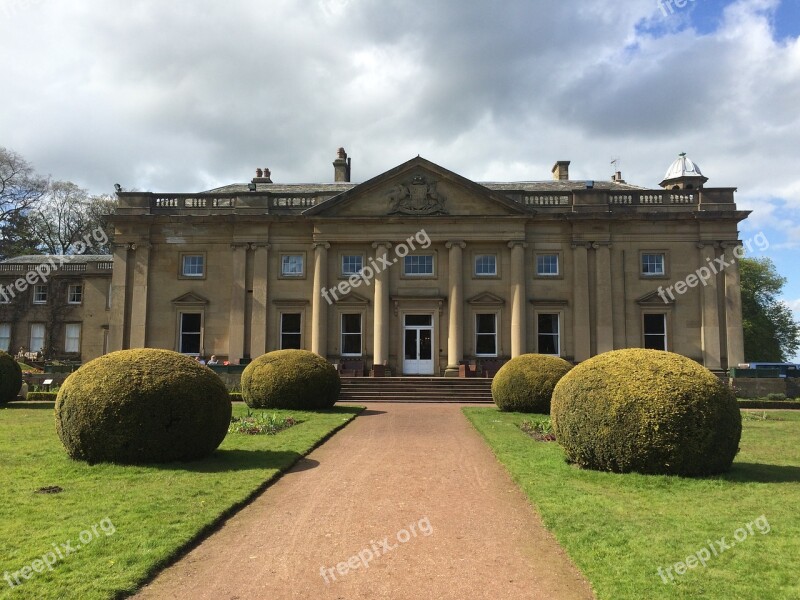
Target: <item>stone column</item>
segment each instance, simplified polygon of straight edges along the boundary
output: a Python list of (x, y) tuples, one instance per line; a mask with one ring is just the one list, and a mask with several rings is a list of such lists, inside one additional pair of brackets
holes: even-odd
[(713, 272), (710, 266), (715, 258), (715, 251), (713, 243), (698, 243), (697, 246), (700, 251), (700, 269), (708, 269), (708, 277), (702, 287), (702, 343), (704, 366), (709, 369), (716, 370), (721, 370), (721, 346), (719, 317), (717, 276)]
[(459, 363), (463, 358), (463, 256), (463, 250), (466, 245), (463, 241), (448, 241), (445, 246), (449, 251), (449, 295), (448, 299), (449, 305), (448, 332), (448, 362), (445, 372), (445, 376), (458, 376)]
[(315, 242), (314, 246), (314, 268), (312, 298), (312, 323), (311, 350), (324, 358), (327, 356), (327, 315), (328, 307), (322, 293), (327, 287), (327, 251), (331, 245), (326, 242)]
[(131, 246), (135, 251), (132, 295), (131, 300), (130, 331), (130, 348), (143, 348), (147, 346), (148, 287), (149, 279), (149, 260), (151, 244), (146, 243), (136, 243)]
[(525, 257), (527, 245), (521, 241), (512, 241), (507, 244), (511, 251), (511, 357), (514, 358), (523, 354), (527, 351), (527, 340), (526, 305), (527, 299), (525, 269)]
[(738, 242), (723, 244), (725, 261), (728, 266), (724, 269), (725, 283), (725, 302), (727, 337), (727, 348), (728, 368), (735, 367), (740, 363), (744, 362), (743, 333), (742, 322), (742, 308), (740, 282), (740, 275), (738, 262), (739, 254), (736, 250)]
[(106, 301), (110, 303), (110, 319), (108, 348), (109, 352), (120, 350), (127, 348), (129, 343), (128, 335), (130, 323), (126, 305), (128, 270), (133, 267), (128, 263), (129, 243), (115, 243), (113, 247), (113, 265), (111, 287), (110, 291), (111, 297)]
[(574, 281), (573, 288), (574, 292), (573, 325), (574, 361), (580, 362), (590, 358), (591, 351), (590, 340), (590, 317), (589, 294), (588, 267), (587, 244), (581, 243), (572, 245), (573, 251), (573, 273)]
[[(389, 325), (390, 317), (389, 274), (384, 266), (374, 274), (374, 292), (373, 359), (373, 365), (383, 365), (388, 361), (389, 349)], [(371, 245), (376, 251), (376, 257), (375, 261), (378, 265), (382, 265), (381, 258), (385, 258), (391, 245), (389, 242), (376, 242)]]
[(252, 245), (254, 249), (253, 262), (253, 283), (251, 329), (250, 339), (251, 341), (250, 356), (254, 359), (265, 353), (267, 348), (268, 285), (268, 258), (270, 243), (257, 243)]
[(596, 249), (596, 320), (597, 354), (614, 350), (613, 304), (610, 241), (593, 245)]
[(233, 364), (239, 364), (239, 360), (244, 356), (245, 301), (246, 260), (248, 244), (235, 243), (231, 245), (232, 257), (232, 284), (229, 319), (229, 337), (228, 360)]

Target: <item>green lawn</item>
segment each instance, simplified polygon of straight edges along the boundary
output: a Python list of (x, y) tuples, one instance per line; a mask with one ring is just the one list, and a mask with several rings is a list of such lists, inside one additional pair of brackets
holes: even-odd
[[(464, 408), (464, 412), (539, 511), (545, 523), (593, 585), (599, 599), (616, 600), (722, 598), (751, 599), (800, 599), (800, 579), (796, 563), (800, 547), (800, 413), (788, 411), (767, 412), (767, 421), (745, 420), (741, 448), (731, 472), (725, 476), (702, 479), (616, 474), (585, 471), (566, 464), (562, 450), (556, 442), (537, 442), (519, 430), (518, 425), (523, 419), (542, 420), (546, 417), (500, 412), (493, 408)], [(711, 555), (704, 568), (700, 563), (682, 575), (675, 574), (675, 564), (705, 549), (712, 543), (719, 556)], [(730, 548), (720, 552), (716, 542), (724, 537)], [(767, 519), (751, 525), (752, 535), (745, 527), (763, 516)], [(668, 583), (664, 583), (658, 572), (660, 566)], [(667, 574), (666, 567), (672, 567), (672, 580)]]
[[(0, 408), (0, 578), (0, 598), (81, 599), (112, 598), (121, 591), (131, 591), (184, 547), (248, 500), (267, 483), (360, 412), (358, 407), (339, 407), (326, 412), (264, 411), (293, 416), (302, 422), (275, 435), (229, 434), (214, 455), (201, 461), (144, 466), (88, 465), (68, 459), (55, 432), (52, 403), (16, 403)], [(18, 587), (11, 574), (30, 565), (41, 569)], [(34, 490), (57, 485), (65, 491), (55, 494), (34, 494)], [(52, 571), (34, 560), (44, 557), (53, 564)], [(233, 414), (241, 416), (247, 411), (244, 405), (235, 405)], [(5, 578), (7, 573), (14, 585), (13, 590)]]

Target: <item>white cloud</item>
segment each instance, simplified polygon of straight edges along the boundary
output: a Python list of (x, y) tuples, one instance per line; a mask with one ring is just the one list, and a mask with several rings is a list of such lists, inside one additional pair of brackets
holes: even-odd
[(686, 15), (664, 24), (655, 0), (598, 0), (575, 3), (504, 2), (502, 8), (486, 3), (354, 0), (322, 0), (301, 5), (290, 0), (179, 3), (76, 0), (66, 3), (32, 0), (0, 19), (0, 53), (16, 59), (7, 66), (0, 129), (7, 133), (1, 143), (22, 153), (41, 170), (107, 192), (115, 182), (142, 189), (189, 191), (249, 178), (256, 167), (270, 166), (275, 181), (330, 181), (335, 148), (343, 144), (353, 158), (354, 177), (362, 181), (418, 154), (475, 179), (546, 179), (555, 159), (571, 159), (575, 178), (599, 179), (611, 176), (610, 158), (620, 156), (624, 177), (634, 183), (655, 186), (678, 151), (688, 151), (711, 179), (709, 185), (738, 186), (740, 203), (759, 209), (752, 221), (778, 228), (798, 244), (798, 223), (785, 218), (786, 211), (800, 209), (800, 186), (795, 169), (800, 160), (800, 41), (776, 42), (769, 26), (774, 1), (740, 0), (729, 6), (717, 31), (708, 35), (678, 26)]

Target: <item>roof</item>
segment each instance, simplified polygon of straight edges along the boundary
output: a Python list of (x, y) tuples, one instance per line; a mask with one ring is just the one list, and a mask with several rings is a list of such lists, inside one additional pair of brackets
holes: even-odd
[(113, 255), (23, 255), (0, 261), (0, 264), (40, 264), (47, 261), (51, 258), (61, 264), (84, 264), (96, 262), (113, 262)]
[[(544, 181), (512, 182), (474, 182), (491, 190), (501, 192), (567, 192), (579, 189), (588, 189), (587, 180), (546, 180)], [(307, 183), (293, 184), (257, 183), (255, 192), (267, 192), (284, 195), (289, 194), (296, 194), (300, 195), (317, 193), (337, 195), (355, 188), (360, 183), (343, 182), (339, 183)], [(650, 189), (640, 186), (607, 180), (595, 180), (591, 182), (593, 189), (614, 191), (637, 190)], [(250, 183), (236, 183), (203, 192), (201, 194), (245, 194), (249, 192)]]

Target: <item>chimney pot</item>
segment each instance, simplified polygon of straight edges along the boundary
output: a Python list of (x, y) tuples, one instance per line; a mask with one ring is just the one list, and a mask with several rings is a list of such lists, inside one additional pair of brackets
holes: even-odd
[(263, 173), (261, 168), (257, 168), (256, 171), (256, 177), (259, 178), (263, 177)]

